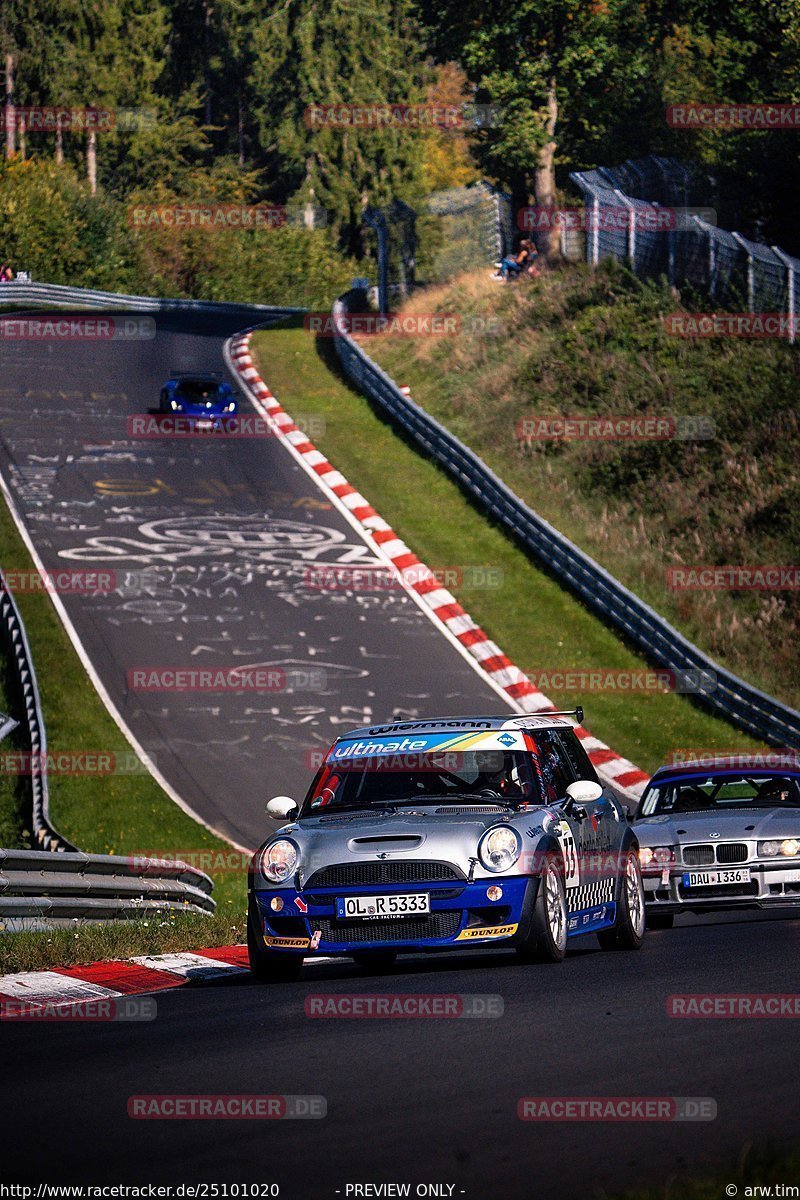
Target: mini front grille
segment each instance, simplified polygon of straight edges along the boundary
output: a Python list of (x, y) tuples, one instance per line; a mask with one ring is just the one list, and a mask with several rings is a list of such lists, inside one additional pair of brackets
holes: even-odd
[(717, 862), (726, 864), (746, 862), (748, 858), (748, 846), (744, 843), (723, 843), (717, 846)]
[(419, 884), (441, 882), (464, 882), (465, 878), (457, 869), (447, 863), (415, 860), (395, 861), (382, 860), (377, 862), (347, 863), (330, 866), (319, 870), (305, 882), (304, 890), (326, 887), (370, 885), (381, 885), (397, 883)]
[(683, 860), (686, 865), (704, 865), (714, 863), (714, 847), (709, 844), (707, 845), (697, 845), (684, 847), (683, 852)]
[(320, 930), (324, 942), (341, 944), (379, 942), (384, 943), (413, 941), (451, 937), (458, 931), (462, 915), (459, 910), (435, 912), (425, 917), (371, 921), (335, 921), (328, 918), (315, 919), (314, 928)]

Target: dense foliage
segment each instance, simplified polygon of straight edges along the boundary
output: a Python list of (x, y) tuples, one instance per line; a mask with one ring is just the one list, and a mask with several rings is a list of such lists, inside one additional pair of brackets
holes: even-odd
[[(145, 118), (96, 135), (97, 198), (86, 199), (88, 133), (39, 131), (15, 132), (15, 154), (36, 164), (0, 175), (4, 241), (0, 253), (37, 273), (126, 285), (146, 271), (175, 292), (198, 286), (191, 265), (177, 262), (184, 250), (191, 258), (196, 242), (177, 237), (170, 255), (155, 237), (143, 257), (127, 235), (125, 208), (133, 196), (154, 204), (171, 198), (306, 205), (324, 213), (321, 238), (298, 229), (273, 238), (264, 260), (253, 237), (225, 234), (249, 258), (289, 265), (298, 251), (319, 283), (351, 269), (345, 258), (372, 252), (361, 221), (363, 207), (399, 197), (415, 205), (428, 190), (456, 186), (483, 174), (522, 196), (548, 202), (558, 195), (570, 169), (657, 151), (699, 162), (714, 179), (721, 222), (800, 252), (791, 202), (800, 178), (797, 131), (675, 131), (665, 121), (666, 104), (693, 101), (799, 101), (800, 0), (675, 0), (646, 3), (635, 0), (402, 0), (282, 0), (5, 0), (0, 15), (0, 53), (12, 61), (15, 104), (133, 109)], [(493, 105), (494, 119), (468, 121), (466, 129), (314, 127), (307, 120), (310, 106), (464, 102)], [(40, 223), (26, 230), (14, 215), (19, 204)], [(205, 240), (211, 267), (220, 280), (216, 244)]]

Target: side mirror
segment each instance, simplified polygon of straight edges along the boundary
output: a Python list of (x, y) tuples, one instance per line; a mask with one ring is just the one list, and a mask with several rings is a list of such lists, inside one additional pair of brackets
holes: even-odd
[(297, 815), (298, 807), (295, 801), (291, 798), (287, 796), (278, 796), (269, 800), (265, 806), (267, 815), (279, 820), (288, 820), (293, 818)]
[(601, 798), (603, 794), (603, 790), (600, 784), (586, 780), (581, 780), (571, 783), (567, 788), (567, 795), (570, 801), (578, 805), (585, 805), (595, 802)]

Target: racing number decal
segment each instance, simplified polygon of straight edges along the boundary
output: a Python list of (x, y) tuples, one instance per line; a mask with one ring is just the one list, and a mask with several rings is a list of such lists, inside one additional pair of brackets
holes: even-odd
[(575, 839), (570, 826), (566, 820), (561, 820), (558, 827), (561, 833), (560, 839), (565, 865), (565, 888), (573, 888), (579, 886), (580, 878), (579, 863)]

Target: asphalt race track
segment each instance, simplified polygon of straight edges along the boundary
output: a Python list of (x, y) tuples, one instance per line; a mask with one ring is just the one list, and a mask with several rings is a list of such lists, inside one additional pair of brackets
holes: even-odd
[[(665, 1186), (678, 1172), (697, 1173), (735, 1161), (747, 1143), (791, 1143), (800, 1123), (797, 1023), (784, 1019), (675, 1019), (666, 1012), (672, 994), (788, 993), (800, 959), (798, 917), (742, 913), (715, 920), (682, 917), (673, 931), (650, 933), (640, 954), (603, 953), (592, 936), (575, 943), (561, 966), (525, 966), (503, 949), (404, 958), (385, 976), (370, 976), (348, 960), (310, 964), (298, 983), (261, 987), (246, 972), (208, 986), (157, 993), (157, 1019), (138, 1023), (2, 1023), (4, 1103), (0, 1180), (89, 1184), (278, 1183), (282, 1200), (346, 1200), (349, 1184), (438, 1186), (430, 1195), (478, 1200), (581, 1200), (643, 1181)], [(263, 801), (273, 793), (299, 794), (309, 777), (314, 757), (340, 731), (374, 718), (502, 710), (502, 702), (402, 591), (327, 592), (309, 583), (309, 571), (334, 563), (371, 564), (370, 550), (275, 439), (136, 440), (125, 419), (147, 411), (171, 369), (222, 369), (221, 342), (237, 328), (234, 319), (160, 318), (153, 341), (3, 346), (0, 466), (46, 566), (114, 570), (116, 587), (107, 595), (62, 597), (103, 682), (132, 729), (173, 786), (204, 819), (249, 846), (264, 834)], [(318, 1120), (133, 1120), (127, 1114), (128, 1097), (155, 1094), (282, 1094), (325, 1097), (327, 1116)], [(523, 1097), (709, 1097), (718, 1107), (714, 1121), (642, 1123), (522, 1122), (516, 1104)], [(311, 1019), (303, 1007), (310, 997), (354, 994), (499, 995), (504, 1014), (493, 1019)], [(128, 672), (137, 667), (275, 665), (292, 683), (273, 694), (142, 693), (128, 687)]]
[[(797, 1022), (778, 1019), (676, 1019), (666, 1016), (666, 998), (673, 994), (790, 991), (788, 966), (800, 957), (800, 921), (742, 916), (717, 922), (684, 917), (674, 930), (649, 934), (641, 953), (604, 953), (589, 936), (558, 966), (525, 966), (503, 950), (408, 958), (384, 977), (371, 977), (346, 960), (308, 966), (297, 984), (263, 987), (244, 974), (207, 987), (158, 994), (156, 1021), (134, 1025), (16, 1024), (3, 1026), (4, 1065), (3, 1180), (97, 1183), (278, 1182), (283, 1200), (336, 1200), (350, 1183), (409, 1182), (454, 1185), (453, 1195), (475, 1200), (590, 1200), (601, 1187), (612, 1193), (640, 1179), (663, 1185), (675, 1174), (733, 1162), (749, 1140), (796, 1140), (799, 1113)], [(551, 1124), (520, 1122), (515, 1113), (521, 1096), (685, 1096), (715, 1098), (719, 1112), (713, 1123)], [(322, 1095), (327, 1100), (327, 1117), (319, 1120), (132, 1120), (126, 1115), (128, 1096), (173, 1093)], [(319, 1019), (304, 1015), (307, 997), (358, 993), (493, 994), (503, 997), (504, 1015), (495, 1019)]]
[[(181, 439), (133, 437), (127, 421), (157, 405), (160, 388), (172, 371), (224, 371), (222, 341), (248, 322), (248, 317), (159, 316), (153, 340), (4, 343), (0, 401), (0, 467), (46, 568), (114, 572), (112, 593), (61, 597), (106, 688), (137, 738), (178, 793), (207, 823), (246, 847), (256, 847), (272, 824), (264, 816), (264, 801), (276, 793), (301, 798), (319, 758), (337, 734), (372, 720), (506, 710), (506, 706), (401, 588), (384, 564), (274, 437), (224, 438), (210, 434)], [(130, 670), (177, 667), (265, 667), (274, 669), (276, 691), (231, 693), (143, 691), (128, 686)], [(371, 571), (368, 590), (330, 588), (323, 573), (337, 566)], [(313, 437), (314, 413), (292, 414)], [(245, 399), (241, 412), (256, 416)]]

